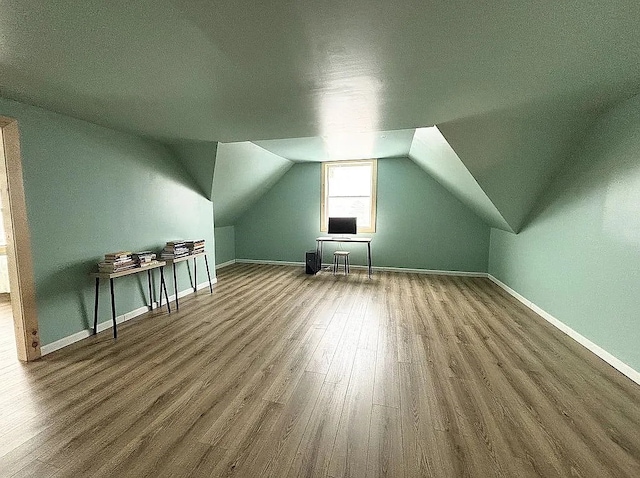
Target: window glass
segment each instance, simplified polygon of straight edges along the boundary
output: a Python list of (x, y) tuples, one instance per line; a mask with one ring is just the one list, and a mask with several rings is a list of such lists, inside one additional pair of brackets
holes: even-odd
[(322, 174), (322, 199), (321, 230), (327, 231), (328, 217), (357, 217), (358, 232), (375, 232), (377, 165), (376, 160), (364, 160), (362, 161), (350, 161), (323, 163)]

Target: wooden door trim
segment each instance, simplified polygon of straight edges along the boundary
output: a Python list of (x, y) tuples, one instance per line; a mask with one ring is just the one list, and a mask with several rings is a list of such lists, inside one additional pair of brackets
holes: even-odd
[(4, 217), (7, 240), (7, 255), (12, 308), (14, 319), (18, 359), (25, 361), (31, 361), (41, 357), (41, 347), (39, 333), (30, 236), (23, 181), (22, 163), (18, 125), (15, 119), (0, 116), (0, 127), (2, 134), (2, 141), (0, 141), (1, 154), (0, 163), (4, 163), (0, 169), (0, 193), (7, 212)]

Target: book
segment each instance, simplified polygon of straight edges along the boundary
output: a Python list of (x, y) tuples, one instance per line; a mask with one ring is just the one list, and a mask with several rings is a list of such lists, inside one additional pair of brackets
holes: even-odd
[(126, 257), (128, 258), (113, 259), (109, 259), (105, 258), (104, 263), (113, 264), (121, 264), (132, 260), (131, 257)]
[(109, 253), (105, 254), (105, 259), (108, 259), (115, 260), (129, 257), (132, 253), (129, 251), (121, 251), (117, 252)]
[(174, 252), (162, 252), (161, 257), (163, 259), (175, 259), (183, 257), (188, 256), (190, 255), (188, 250), (184, 251), (172, 253)]
[(117, 267), (130, 264), (135, 264), (135, 261), (130, 258), (126, 260), (121, 260), (116, 262), (104, 261), (97, 264), (101, 265), (115, 267)]
[(204, 252), (205, 244), (205, 240), (195, 240), (193, 241), (186, 241), (186, 244), (191, 254), (196, 254), (202, 252)]
[(143, 268), (152, 266), (156, 264), (160, 261), (154, 260), (151, 261), (147, 262), (142, 262), (138, 264), (138, 267)]
[(145, 263), (149, 263), (155, 260), (156, 258), (156, 254), (151, 251), (140, 251), (142, 252), (137, 252), (132, 254), (132, 256), (133, 260), (139, 264)]
[(101, 272), (112, 273), (119, 272), (133, 268), (136, 266), (136, 263), (132, 260), (116, 264), (114, 263), (104, 262), (98, 263), (98, 271)]

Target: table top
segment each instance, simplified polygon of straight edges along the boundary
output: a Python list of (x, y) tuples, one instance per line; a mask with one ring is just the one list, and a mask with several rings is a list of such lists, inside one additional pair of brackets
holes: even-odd
[(94, 272), (90, 273), (90, 277), (94, 277), (108, 279), (125, 276), (138, 273), (144, 271), (162, 267), (166, 265), (166, 261), (158, 261), (153, 264), (148, 266), (138, 267), (131, 268), (123, 271), (111, 273), (103, 272)]
[(316, 241), (321, 242), (344, 242), (344, 243), (348, 242), (369, 243), (373, 240), (369, 237), (340, 237), (326, 236), (316, 237)]
[(193, 254), (191, 254), (174, 259), (167, 258), (163, 259), (162, 260), (169, 264), (172, 264), (187, 260), (193, 258), (201, 257), (206, 255), (206, 251), (204, 251), (199, 253)]

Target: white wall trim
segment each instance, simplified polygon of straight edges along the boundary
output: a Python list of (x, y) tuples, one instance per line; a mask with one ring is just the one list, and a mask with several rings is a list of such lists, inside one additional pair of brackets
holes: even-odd
[[(41, 355), (46, 355), (67, 346), (91, 336), (92, 334), (92, 328), (88, 328), (68, 336), (46, 345), (42, 345), (41, 350)], [(150, 311), (149, 306), (143, 306), (116, 317), (116, 325), (144, 314)], [(113, 327), (112, 320), (107, 320), (97, 324), (97, 331), (100, 332)], [(193, 289), (189, 288), (178, 293), (178, 297), (180, 298), (194, 293)], [(208, 282), (204, 282), (197, 285), (197, 290), (208, 288), (209, 286)], [(175, 301), (175, 293), (169, 296), (169, 301)], [(154, 311), (158, 306), (158, 302), (153, 301), (153, 307)], [(213, 278), (211, 282), (212, 285), (217, 283), (217, 278)], [(163, 299), (163, 308), (165, 302)]]
[(492, 275), (488, 273), (488, 278), (515, 298), (567, 335), (599, 357), (635, 382), (640, 384), (640, 373), (585, 337), (544, 310), (508, 286)]
[(233, 260), (230, 260), (220, 264), (216, 264), (215, 267), (216, 269), (220, 269), (234, 264), (237, 262), (236, 259), (231, 259)]
[[(41, 350), (41, 355), (43, 356), (48, 354), (86, 338), (91, 335), (91, 329), (86, 329), (46, 345), (42, 345)], [(98, 324), (99, 329), (102, 324)], [(118, 317), (116, 319), (118, 322)]]
[[(76, 333), (51, 343), (42, 346), (42, 355), (45, 355), (79, 341), (92, 335), (92, 328), (89, 328)], [(130, 320), (147, 312), (150, 310), (148, 306), (143, 306), (134, 310), (118, 316), (116, 316), (116, 323), (118, 324)], [(112, 328), (112, 321), (110, 318), (109, 320), (97, 323), (97, 331), (100, 332), (107, 329)], [(154, 301), (154, 307), (158, 306)]]
[[(187, 289), (178, 292), (178, 299), (194, 293), (193, 289), (191, 287)], [(203, 282), (198, 284), (196, 288), (198, 290), (204, 289), (209, 287), (208, 282)], [(170, 302), (175, 300), (175, 293), (168, 296)], [(211, 281), (211, 285), (215, 285), (217, 282), (217, 278), (213, 278)], [(155, 302), (154, 307), (155, 309)], [(163, 303), (164, 305), (164, 300)]]
[(278, 265), (299, 266), (303, 266), (306, 264), (303, 262), (277, 261), (267, 260), (241, 259), (236, 259), (237, 264), (238, 263), (260, 264), (271, 265)]
[[(440, 270), (418, 269), (394, 267), (382, 267), (372, 266), (373, 271), (399, 272), (425, 274), (456, 276), (479, 277), (487, 278), (487, 272), (450, 271)], [(305, 266), (304, 262), (275, 261), (267, 260), (240, 259), (236, 259), (237, 263), (265, 264), (270, 265)], [(368, 266), (362, 265), (350, 265), (350, 268), (357, 269), (366, 270)], [(322, 263), (323, 268), (327, 267), (331, 268), (334, 265), (327, 263)]]
[[(487, 278), (487, 272), (458, 271), (437, 270), (409, 268), (391, 267), (375, 267), (371, 268), (375, 271), (400, 272), (433, 275), (458, 276), (471, 277), (478, 277)], [(349, 266), (358, 269), (367, 269), (367, 266), (361, 266)]]

